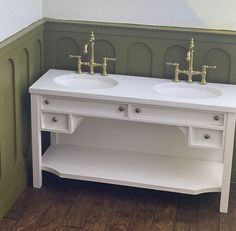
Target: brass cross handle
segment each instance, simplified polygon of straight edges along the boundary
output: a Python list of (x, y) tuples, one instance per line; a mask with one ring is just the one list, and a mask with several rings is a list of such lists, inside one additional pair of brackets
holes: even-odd
[(81, 65), (82, 65), (81, 56), (79, 55), (69, 55), (70, 58), (73, 58), (78, 59), (77, 65), (77, 69), (76, 73), (81, 74), (82, 74)]
[(103, 70), (101, 74), (103, 76), (107, 76), (108, 75), (107, 70), (107, 61), (116, 61), (116, 58), (112, 58), (104, 57), (103, 60), (103, 65), (102, 63)]
[(105, 61), (116, 61), (116, 58), (109, 58), (105, 57), (103, 58), (107, 60)]
[(212, 66), (204, 65), (202, 67), (205, 69), (216, 69), (216, 66)]
[(179, 79), (179, 75), (178, 77), (179, 73), (179, 65), (181, 64), (177, 63), (166, 62), (166, 65), (173, 66), (175, 66), (175, 76), (174, 80), (175, 82), (179, 82), (180, 80)]
[(166, 62), (166, 65), (173, 66), (179, 66), (179, 63), (176, 63)]
[(216, 69), (216, 66), (212, 66), (204, 65), (202, 67), (202, 72), (201, 73), (202, 79), (200, 83), (202, 85), (206, 85), (207, 84), (206, 79), (206, 72), (207, 74), (206, 70), (209, 69)]
[(75, 55), (69, 55), (70, 58), (74, 58), (78, 59), (82, 57), (81, 56)]

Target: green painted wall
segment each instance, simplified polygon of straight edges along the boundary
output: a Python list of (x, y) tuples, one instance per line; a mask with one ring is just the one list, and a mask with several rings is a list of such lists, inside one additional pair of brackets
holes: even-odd
[(0, 219), (14, 202), (18, 196), (27, 185), (27, 175), (29, 172), (31, 155), (30, 134), (30, 100), (28, 90), (29, 86), (41, 75), (43, 68), (43, 29), (42, 22), (38, 22), (33, 25), (1, 43), (0, 44), (0, 106), (1, 110), (0, 117)]
[[(173, 78), (173, 69), (165, 65), (165, 61), (179, 62), (184, 69), (186, 65), (185, 58), (191, 36), (195, 39), (195, 68), (199, 68), (203, 64), (216, 65), (218, 70), (209, 70), (207, 79), (211, 82), (229, 83), (236, 84), (236, 60), (236, 32), (177, 28), (118, 24), (65, 21), (55, 20), (42, 20), (3, 42), (0, 45), (0, 106), (1, 110), (0, 121), (0, 217), (8, 210), (17, 197), (27, 184), (27, 174), (31, 175), (30, 167), (31, 163), (30, 130), (30, 110), (28, 88), (42, 73), (51, 68), (75, 70), (76, 61), (68, 58), (68, 55), (82, 53), (83, 45), (87, 40), (91, 31), (95, 31), (96, 39), (96, 61), (102, 61), (102, 56), (116, 57), (118, 62), (109, 64), (109, 72), (114, 73), (166, 78)], [(236, 153), (235, 156), (233, 172), (233, 180), (236, 180)], [(89, 58), (83, 55), (83, 59)]]

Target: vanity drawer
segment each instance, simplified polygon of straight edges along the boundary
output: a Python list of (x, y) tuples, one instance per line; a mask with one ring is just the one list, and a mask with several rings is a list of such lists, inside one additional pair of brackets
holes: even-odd
[(198, 128), (190, 128), (190, 135), (189, 139), (191, 147), (192, 146), (202, 147), (213, 148), (222, 148), (223, 146), (223, 131), (221, 130), (208, 129)]
[(42, 130), (51, 131), (58, 131), (65, 132), (69, 131), (69, 115), (64, 114), (46, 113), (42, 113)]
[(69, 113), (85, 116), (92, 116), (110, 118), (124, 118), (128, 116), (128, 105), (120, 103), (115, 102), (115, 103), (111, 102), (97, 101), (81, 100), (71, 99), (67, 100), (59, 98), (49, 97), (42, 97), (41, 109), (45, 110), (62, 113), (65, 112), (71, 112)]
[(216, 126), (223, 127), (224, 125), (224, 114), (222, 113), (215, 113), (202, 111), (188, 110), (180, 109), (176, 108), (176, 109), (164, 107), (147, 106), (133, 105), (132, 106), (131, 113), (130, 117), (133, 119), (160, 123), (166, 123), (176, 125), (187, 125), (210, 126)]
[(66, 114), (50, 113), (44, 112), (43, 114), (42, 112), (41, 129), (45, 131), (49, 131), (63, 133), (68, 133), (72, 134), (78, 126), (80, 122), (81, 122), (83, 118), (82, 117), (74, 116)]

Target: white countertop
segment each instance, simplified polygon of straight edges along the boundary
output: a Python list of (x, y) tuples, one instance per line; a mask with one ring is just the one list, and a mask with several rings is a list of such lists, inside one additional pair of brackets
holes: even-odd
[[(127, 103), (147, 104), (152, 105), (166, 106), (182, 108), (200, 109), (209, 111), (230, 112), (236, 113), (236, 85), (208, 83), (208, 84), (200, 87), (211, 87), (222, 92), (222, 94), (216, 97), (211, 98), (199, 99), (177, 98), (165, 96), (158, 93), (153, 90), (154, 85), (162, 83), (170, 83), (174, 82), (171, 80), (156, 78), (139, 77), (135, 76), (117, 75), (110, 74), (109, 76), (101, 78), (108, 78), (113, 79), (119, 82), (119, 84), (111, 88), (99, 89), (76, 89), (64, 87), (55, 83), (54, 79), (59, 76), (73, 74), (73, 71), (59, 70), (52, 69), (47, 72), (37, 81), (30, 87), (29, 92), (32, 94), (38, 94), (56, 96), (63, 96), (76, 98), (93, 99), (109, 101), (115, 101)], [(193, 85), (199, 85), (199, 82), (194, 82)], [(94, 75), (100, 76), (100, 74), (96, 74)]]

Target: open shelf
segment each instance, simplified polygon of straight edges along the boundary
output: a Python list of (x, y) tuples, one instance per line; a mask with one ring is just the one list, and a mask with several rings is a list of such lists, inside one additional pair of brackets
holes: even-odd
[(76, 179), (99, 182), (130, 186), (182, 193), (193, 194), (197, 194), (207, 192), (216, 192), (221, 191), (222, 182), (223, 164), (218, 162), (190, 159), (191, 158), (179, 158), (155, 154), (148, 154), (135, 152), (115, 150), (92, 147), (58, 144), (50, 146), (43, 156), (42, 161), (42, 169), (53, 173), (64, 178)]

